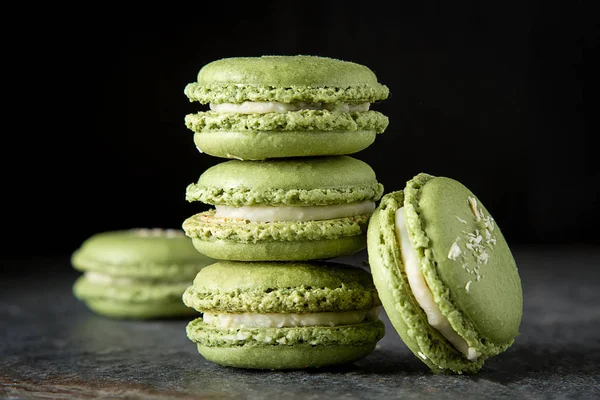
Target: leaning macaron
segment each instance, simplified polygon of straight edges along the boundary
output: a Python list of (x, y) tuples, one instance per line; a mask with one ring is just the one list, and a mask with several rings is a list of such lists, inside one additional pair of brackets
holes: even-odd
[(212, 205), (216, 208), (193, 215), (183, 222), (183, 228), (199, 252), (215, 259), (245, 261), (300, 261), (332, 258), (351, 254), (366, 248), (366, 231), (369, 218), (384, 190), (371, 167), (363, 161), (347, 156), (281, 159), (266, 161), (226, 161), (213, 166), (204, 171), (197, 182), (187, 186), (186, 199), (191, 202), (198, 201)]
[(329, 262), (296, 263), (260, 262), (251, 263), (243, 262), (222, 261), (202, 269), (183, 296), (184, 303), (203, 314), (187, 325), (187, 337), (196, 344), (199, 352), (206, 360), (225, 366), (242, 368), (279, 370), (321, 367), (348, 363), (360, 360), (370, 354), (385, 332), (385, 326), (378, 317), (380, 302), (370, 274), (365, 268)]
[(188, 316), (196, 314), (182, 303), (181, 296), (200, 269), (216, 261), (197, 252), (190, 240), (180, 229), (148, 229), (142, 228), (98, 233), (86, 239), (78, 249), (72, 254), (71, 261), (74, 268), (85, 273), (74, 282), (73, 291), (75, 297), (86, 304), (90, 309), (98, 314), (113, 318), (145, 319)]
[(371, 105), (388, 97), (390, 89), (379, 83), (374, 72), (364, 65), (332, 58), (302, 55), (288, 56), (278, 56), (226, 58), (210, 62), (200, 69), (196, 82), (186, 85), (184, 92), (190, 101), (210, 106), (210, 110), (186, 115), (185, 124), (194, 134), (194, 143), (200, 151), (216, 157), (255, 160), (272, 158), (353, 154), (373, 144), (377, 134), (384, 132), (388, 125), (388, 118), (380, 112), (370, 110)]
[(489, 212), (472, 192), (456, 180), (421, 173), (410, 180), (403, 191), (392, 192), (385, 195), (370, 220), (368, 232), (368, 257), (373, 278), (385, 310), (397, 332), (410, 350), (434, 372), (451, 371), (456, 373), (477, 372), (488, 358), (507, 350), (519, 332), (523, 304), (521, 283), (516, 264), (505, 238)]

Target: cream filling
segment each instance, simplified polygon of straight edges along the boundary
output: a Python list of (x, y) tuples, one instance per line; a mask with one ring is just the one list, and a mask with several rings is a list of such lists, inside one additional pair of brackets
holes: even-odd
[(403, 207), (400, 207), (395, 214), (395, 228), (397, 237), (400, 243), (401, 253), (406, 274), (412, 292), (416, 300), (427, 316), (429, 324), (437, 330), (457, 349), (464, 354), (467, 359), (474, 361), (478, 358), (479, 354), (474, 348), (468, 346), (467, 342), (452, 328), (448, 320), (441, 312), (439, 306), (435, 303), (432, 292), (430, 290), (421, 271), (416, 252), (409, 239)]
[[(145, 282), (148, 280), (132, 278), (124, 277), (117, 277), (105, 274), (92, 271), (88, 271), (83, 274), (88, 281), (89, 282), (95, 284), (99, 284), (103, 285), (108, 284), (125, 285), (141, 283)], [(178, 285), (189, 284), (189, 281), (174, 281), (172, 282), (168, 281), (166, 282), (162, 282), (171, 285)]]
[(173, 229), (151, 228), (134, 228), (129, 231), (134, 235), (140, 237), (157, 237), (176, 238), (185, 236), (184, 231), (179, 229)]
[(216, 212), (215, 217), (219, 218), (242, 219), (250, 221), (259, 222), (292, 221), (308, 221), (332, 219), (373, 213), (375, 209), (375, 202), (365, 201), (363, 202), (323, 206), (247, 206), (237, 207), (222, 205), (215, 205)]
[(261, 114), (264, 113), (284, 113), (292, 111), (307, 110), (322, 110), (324, 109), (332, 111), (349, 112), (364, 112), (369, 110), (370, 103), (351, 104), (343, 103), (330, 104), (317, 102), (318, 103), (293, 102), (295, 103), (267, 102), (258, 102), (246, 101), (238, 104), (232, 103), (210, 104), (210, 109), (219, 113)]
[(366, 320), (373, 321), (378, 319), (380, 307), (375, 307), (369, 310), (357, 311), (331, 312), (309, 313), (269, 313), (265, 314), (247, 313), (221, 313), (203, 312), (203, 318), (204, 322), (222, 329), (253, 328), (259, 327), (264, 328), (299, 327), (314, 326), (333, 326), (357, 324)]

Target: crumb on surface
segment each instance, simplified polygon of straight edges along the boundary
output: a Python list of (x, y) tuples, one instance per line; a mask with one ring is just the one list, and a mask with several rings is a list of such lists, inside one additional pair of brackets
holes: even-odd
[(244, 159), (238, 156), (233, 155), (228, 153), (227, 156), (227, 158), (238, 159), (236, 160), (243, 161)]

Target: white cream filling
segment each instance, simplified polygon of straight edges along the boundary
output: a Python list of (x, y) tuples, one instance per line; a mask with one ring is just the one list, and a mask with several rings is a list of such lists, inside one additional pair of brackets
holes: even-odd
[(375, 209), (375, 203), (370, 201), (324, 206), (247, 206), (237, 207), (222, 205), (215, 205), (216, 212), (215, 217), (219, 218), (242, 219), (257, 222), (296, 221), (309, 221), (339, 218), (373, 213)]
[(416, 300), (427, 316), (429, 324), (437, 330), (457, 349), (467, 357), (470, 361), (474, 361), (478, 358), (479, 354), (474, 348), (468, 346), (467, 342), (452, 328), (448, 320), (441, 312), (438, 305), (434, 301), (433, 295), (429, 288), (421, 271), (416, 252), (409, 239), (403, 207), (400, 207), (395, 214), (395, 224), (396, 234), (400, 244), (402, 258), (409, 285)]
[(246, 101), (238, 104), (232, 103), (210, 104), (210, 109), (219, 113), (261, 114), (264, 113), (284, 113), (292, 111), (307, 110), (334, 110), (342, 112), (364, 112), (369, 110), (370, 103), (353, 104), (341, 103), (331, 104), (316, 102), (318, 103), (293, 102), (295, 103), (267, 102), (258, 102)]
[(203, 319), (205, 323), (224, 329), (235, 329), (244, 327), (249, 328), (253, 328), (257, 327), (266, 328), (298, 327), (315, 326), (333, 326), (357, 324), (366, 320), (373, 321), (378, 319), (380, 307), (376, 307), (369, 310), (357, 311), (332, 312), (310, 313), (268, 313), (264, 314), (248, 313), (217, 313), (207, 312), (203, 313)]
[(174, 229), (150, 228), (134, 228), (129, 231), (134, 235), (140, 237), (155, 237), (176, 238), (185, 236), (184, 230)]
[[(130, 278), (126, 277), (117, 277), (105, 274), (92, 271), (86, 271), (84, 275), (88, 282), (95, 284), (99, 284), (103, 285), (108, 284), (125, 285), (134, 284), (147, 281), (143, 279)], [(178, 285), (189, 284), (189, 281), (174, 281), (172, 282), (168, 281), (163, 283), (171, 285)]]

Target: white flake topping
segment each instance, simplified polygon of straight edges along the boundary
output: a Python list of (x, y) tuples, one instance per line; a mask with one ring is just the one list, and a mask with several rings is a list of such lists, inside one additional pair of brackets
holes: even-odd
[(467, 221), (463, 219), (458, 216), (455, 216), (458, 221), (464, 224), (467, 224)]
[(450, 249), (447, 257), (450, 259), (455, 260), (462, 252), (458, 244), (458, 242), (460, 238), (456, 238), (456, 240), (452, 245)]
[(480, 221), (481, 217), (479, 214), (479, 212), (477, 206), (477, 200), (474, 198), (469, 196), (468, 199), (471, 209), (473, 213), (476, 218), (476, 221)]
[[(490, 215), (486, 215), (476, 198), (468, 196), (467, 202), (474, 217), (476, 222), (482, 222), (485, 230), (481, 231), (477, 229), (473, 232), (462, 231), (464, 236), (456, 239), (452, 245), (448, 254), (448, 258), (459, 262), (463, 270), (474, 276), (474, 279), (469, 281), (465, 287), (468, 293), (471, 284), (480, 281), (483, 276), (481, 271), (481, 267), (487, 265), (490, 258), (490, 254), (487, 249), (492, 249), (497, 241), (493, 234), (495, 226), (494, 220)], [(455, 218), (462, 223), (468, 223), (465, 219), (455, 215)], [(461, 249), (458, 244), (460, 239), (464, 239), (465, 242)]]

